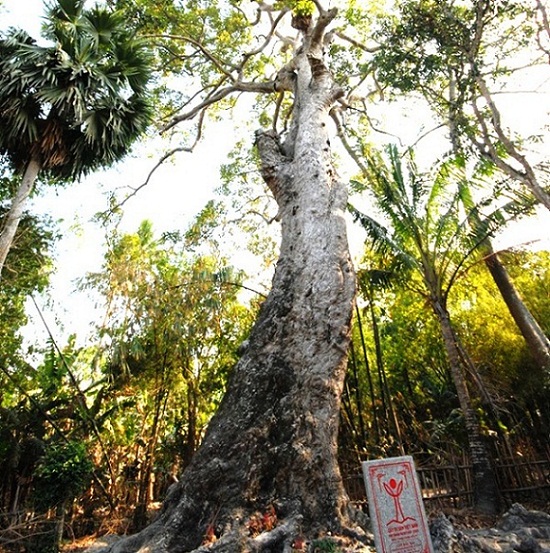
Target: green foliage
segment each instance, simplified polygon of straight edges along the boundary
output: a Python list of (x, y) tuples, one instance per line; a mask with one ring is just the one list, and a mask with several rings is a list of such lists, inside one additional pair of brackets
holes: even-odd
[[(493, 78), (504, 73), (508, 57), (523, 46), (523, 37), (532, 35), (531, 24), (525, 16), (529, 11), (521, 2), (478, 2), (470, 1), (458, 3), (446, 0), (406, 0), (398, 4), (397, 14), (390, 16), (384, 14), (379, 19), (375, 36), (382, 46), (373, 57), (379, 81), (403, 92), (420, 91), (430, 96), (429, 90), (437, 93), (448, 86), (450, 78), (455, 78), (459, 96), (473, 91), (475, 74), (468, 71), (468, 64), (475, 64), (475, 72), (493, 73)], [(444, 97), (434, 94), (430, 100), (444, 102)], [(499, 41), (492, 42), (497, 32)], [(510, 32), (512, 28), (519, 32)]]
[[(370, 243), (375, 250), (392, 257), (402, 277), (407, 279), (410, 287), (427, 297), (437, 296), (445, 302), (450, 289), (465, 269), (465, 263), (472, 263), (473, 255), (487, 238), (491, 237), (509, 221), (531, 205), (513, 201), (503, 206), (492, 207), (493, 197), (483, 198), (474, 204), (469, 195), (470, 186), (477, 188), (483, 186), (484, 179), (475, 175), (469, 176), (462, 159), (452, 159), (436, 164), (429, 172), (421, 173), (410, 155), (405, 167), (396, 148), (391, 145), (388, 149), (389, 164), (377, 151), (371, 151), (367, 154), (368, 168), (367, 180), (377, 207), (389, 225), (350, 207), (351, 212), (367, 232)], [(362, 186), (360, 182), (354, 182), (355, 189), (360, 190)]]
[(546, 251), (527, 252), (520, 250), (503, 252), (503, 259), (514, 281), (525, 298), (526, 303), (546, 335), (550, 335), (550, 312), (548, 305), (550, 298), (550, 252)]
[[(89, 387), (85, 391), (92, 420), (68, 383), (66, 367), (51, 346), (40, 368), (17, 375), (34, 399), (76, 436), (86, 435), (93, 422), (100, 432), (90, 440), (99, 448), (98, 435), (112, 452), (110, 480), (113, 494), (136, 500), (138, 485), (151, 483), (154, 470), (160, 483), (164, 474), (178, 472), (189, 460), (223, 394), (227, 373), (237, 357), (236, 348), (249, 328), (254, 311), (241, 304), (237, 294), (243, 278), (220, 253), (226, 244), (215, 228), (228, 209), (210, 201), (185, 235), (156, 236), (151, 223), (145, 221), (134, 234), (112, 234), (102, 273), (90, 277), (88, 285), (102, 292), (106, 305), (106, 322), (99, 332), (104, 348), (81, 357), (79, 369)], [(464, 444), (462, 419), (448, 375), (444, 349), (426, 299), (442, 293), (465, 341), (488, 380), (504, 394), (519, 393), (521, 409), (539, 416), (543, 429), (550, 419), (539, 376), (531, 373), (525, 350), (482, 272), (466, 265), (479, 241), (495, 232), (509, 217), (505, 210), (493, 210), (489, 200), (476, 204), (466, 201), (467, 164), (460, 159), (441, 163), (421, 174), (411, 156), (404, 159), (391, 147), (386, 158), (370, 150), (368, 182), (354, 182), (357, 192), (371, 186), (386, 220), (354, 211), (376, 247), (360, 271), (362, 331), (356, 320), (352, 335), (358, 352), (366, 335), (365, 356), (356, 359), (357, 372), (352, 383), (369, 407), (364, 415), (370, 451), (396, 452), (399, 439), (412, 451), (434, 455), (448, 442)], [(92, 115), (82, 98), (102, 79), (123, 89), (123, 105), (134, 89), (144, 93), (148, 85), (144, 62), (152, 63), (142, 39), (130, 44), (129, 27), (158, 49), (156, 61), (180, 90), (168, 92), (170, 113), (185, 111), (196, 99), (207, 100), (241, 80), (257, 84), (272, 77), (280, 62), (288, 62), (291, 52), (287, 46), (259, 52), (267, 35), (254, 32), (250, 21), (261, 13), (238, 1), (111, 0), (107, 3), (124, 11), (124, 16), (97, 8), (86, 12), (83, 2), (63, 0), (50, 12), (51, 24), (45, 28), (57, 47), (40, 47), (28, 37), (14, 34), (1, 45), (22, 52), (17, 61), (28, 74), (29, 94), (18, 96), (24, 108), (12, 127), (32, 142), (46, 118), (38, 100), (49, 106), (68, 105), (73, 127), (82, 121), (86, 144), (105, 139), (126, 122), (116, 119), (125, 109), (101, 110)], [(457, 83), (460, 102), (472, 92), (472, 74), (461, 75), (475, 50), (471, 34), (477, 15), (471, 2), (407, 1), (398, 4), (399, 16), (384, 19), (376, 36), (383, 44), (373, 58), (352, 41), (328, 43), (332, 73), (351, 88), (376, 66), (380, 83), (405, 92), (427, 89), (442, 115), (449, 108), (444, 91), (449, 82), (449, 70), (464, 78)], [(21, 400), (11, 384), (1, 389), (6, 421), (0, 445), (6, 464), (11, 463), (24, 431), (33, 436), (33, 445), (50, 441), (51, 430), (36, 408)], [(234, 209), (269, 221), (276, 211), (258, 185), (255, 153), (239, 151), (222, 168), (225, 191), (239, 186), (243, 196), (234, 197)], [(56, 451), (49, 449), (39, 472), (38, 487), (75, 473), (84, 480), (83, 451)], [(527, 276), (544, 270), (545, 257), (540, 263), (517, 256), (517, 276), (525, 279), (525, 294), (549, 330), (547, 298), (547, 277), (529, 280)], [(358, 1), (343, 2), (338, 31), (352, 23), (355, 37), (369, 36), (373, 21)], [(271, 126), (274, 95), (264, 94), (250, 114), (264, 126)], [(308, 0), (287, 0), (274, 6), (305, 18), (314, 14), (314, 3)], [(271, 253), (248, 218), (244, 222), (257, 252)], [(288, 122), (293, 102), (288, 95), (281, 99), (280, 121)], [(388, 436), (395, 431), (390, 409), (397, 411), (402, 436)], [(71, 342), (64, 352), (70, 366), (79, 353)], [(333, 541), (316, 540), (317, 550), (337, 550)], [(514, 2), (492, 3), (499, 18)], [(2, 197), (9, 197), (15, 183), (3, 181)], [(39, 84), (31, 60), (50, 81)], [(464, 116), (459, 122), (462, 129), (471, 130), (471, 120)], [(470, 228), (471, 217), (484, 214), (480, 225)], [(125, 40), (111, 56), (115, 36)], [(11, 160), (19, 164), (29, 144)], [(485, 176), (494, 177), (492, 164), (484, 166)], [(382, 15), (382, 1), (368, 6)], [(30, 288), (37, 283), (22, 266)], [(56, 89), (66, 81), (75, 86), (62, 91)], [(234, 107), (232, 97), (217, 106)], [(498, 406), (513, 411), (512, 400)], [(125, 58), (134, 70), (116, 63)], [(36, 256), (45, 250), (36, 240)]]
[[(487, 379), (492, 382), (498, 382), (499, 387), (507, 394), (528, 395), (540, 387), (544, 388), (548, 378), (535, 367), (527, 348), (500, 296), (494, 283), (485, 270), (476, 266), (471, 269), (464, 282), (459, 282), (456, 292), (457, 298), (452, 298), (453, 309), (457, 310), (457, 322), (460, 326), (463, 338), (474, 358), (483, 369)], [(540, 323), (544, 331), (548, 334), (549, 324), (547, 312), (548, 304), (548, 289), (550, 281), (550, 271), (548, 263), (548, 252), (515, 251), (517, 252), (502, 252), (500, 256), (525, 302), (528, 308)], [(522, 366), (530, 369), (518, 372), (517, 368)]]
[[(541, 43), (536, 38), (536, 9), (518, 1), (502, 2), (408, 0), (396, 4), (396, 15), (380, 17), (374, 34), (380, 46), (373, 58), (377, 81), (383, 90), (393, 96), (406, 97), (416, 102), (419, 95), (428, 103), (435, 119), (449, 130), (449, 145), (455, 154), (464, 152), (481, 160), (486, 167), (490, 165), (528, 188), (540, 201), (544, 201), (538, 190), (545, 178), (543, 169), (533, 164), (525, 146), (526, 139), (504, 124), (500, 111), (503, 106), (497, 94), (521, 91), (518, 81), (529, 82), (533, 74), (523, 79), (522, 70), (531, 71), (540, 63)], [(517, 160), (529, 178), (513, 169)], [(503, 192), (496, 188), (499, 179), (495, 179), (495, 194)]]
[(138, 40), (119, 13), (96, 7), (86, 10), (82, 0), (59, 0), (48, 7), (43, 37), (52, 45), (40, 45), (22, 30), (9, 30), (0, 40), (0, 125), (8, 131), (1, 134), (0, 153), (7, 156), (16, 169), (24, 168), (32, 155), (40, 160), (41, 166), (53, 176), (74, 179), (99, 167), (108, 166), (126, 154), (132, 142), (141, 136), (151, 121), (152, 116), (147, 88), (151, 72), (151, 58), (143, 42)]
[(342, 551), (342, 549), (338, 545), (336, 541), (330, 538), (324, 538), (318, 539), (312, 542), (313, 549), (312, 551), (316, 553), (338, 553)]
[(51, 261), (48, 253), (57, 237), (51, 227), (51, 222), (46, 218), (42, 219), (29, 215), (24, 215), (21, 221), (12, 247), (8, 255), (2, 277), (2, 285), (0, 289), (0, 340), (2, 344), (0, 356), (0, 361), (6, 367), (18, 362), (21, 339), (19, 331), (27, 323), (27, 317), (25, 305), (30, 294), (44, 290), (48, 283), (51, 270)]
[(451, 2), (438, 2), (434, 0), (408, 0), (400, 4), (398, 16), (384, 18), (375, 37), (384, 45), (375, 55), (374, 63), (380, 80), (404, 92), (409, 92), (420, 89), (421, 83), (432, 84), (441, 79), (448, 79), (449, 69), (461, 67), (467, 60), (472, 48), (470, 32), (476, 15), (475, 8), (468, 3), (458, 5)]
[[(353, 331), (354, 353), (351, 358), (357, 366), (357, 381), (350, 364), (348, 382), (351, 414), (355, 417), (354, 425), (358, 428), (361, 414), (366, 431), (366, 440), (358, 434), (349, 436), (345, 446), (348, 459), (351, 440), (359, 440), (357, 450), (364, 456), (374, 451), (387, 455), (400, 453), (395, 444), (400, 440), (405, 449), (420, 460), (443, 461), (453, 452), (458, 455), (466, 442), (462, 416), (448, 371), (446, 356), (438, 327), (429, 305), (417, 294), (409, 290), (407, 281), (399, 278), (388, 279), (388, 275), (369, 268), (385, 265), (385, 260), (376, 254), (366, 255), (358, 272), (360, 313), (363, 327), (360, 335), (356, 318)], [(477, 263), (464, 273), (451, 290), (448, 307), (461, 341), (481, 375), (492, 399), (492, 408), (485, 403), (477, 404), (488, 427), (502, 430), (518, 450), (528, 454), (531, 448), (544, 450), (546, 439), (543, 429), (549, 420), (548, 379), (533, 362), (524, 341), (512, 319), (484, 264)], [(548, 331), (550, 267), (548, 252), (515, 251), (500, 254), (528, 306), (539, 319), (542, 326)], [(385, 395), (384, 382), (379, 379), (375, 334), (369, 314), (371, 303), (375, 308), (386, 382), (390, 397)], [(387, 408), (390, 401), (395, 411), (401, 431), (397, 434)], [(361, 336), (366, 340), (366, 356), (361, 351)], [(359, 394), (359, 403), (355, 394), (356, 389)]]
[[(235, 63), (251, 39), (250, 27), (244, 13), (238, 6), (234, 7), (225, 1), (199, 0), (183, 3), (175, 3), (170, 0), (164, 0), (153, 3), (147, 0), (130, 1), (126, 0), (118, 0), (109, 2), (125, 12), (126, 16), (143, 33), (155, 37), (155, 43), (159, 45), (158, 54), (161, 59), (163, 69), (169, 73), (190, 76), (199, 80), (203, 86), (210, 86), (212, 81), (224, 77), (223, 68)], [(204, 58), (196, 51), (197, 43), (201, 45), (202, 52), (209, 52)], [(162, 35), (181, 38), (181, 40), (163, 39)]]
[[(105, 296), (107, 317), (99, 335), (108, 346), (101, 354), (100, 373), (94, 377), (106, 379), (94, 401), (96, 416), (103, 438), (111, 451), (117, 451), (122, 465), (117, 472), (125, 477), (115, 477), (112, 494), (128, 493), (138, 505), (145, 504), (153, 471), (159, 486), (186, 465), (200, 442), (207, 423), (221, 400), (229, 368), (235, 363), (237, 346), (241, 343), (252, 322), (253, 312), (238, 302), (241, 275), (215, 255), (216, 245), (208, 239), (218, 207), (209, 203), (185, 235), (186, 247), (183, 251), (179, 239), (168, 234), (158, 239), (150, 222), (144, 221), (134, 234), (113, 234), (102, 273), (89, 276), (87, 285), (99, 290)], [(138, 516), (133, 522), (142, 524)], [(209, 253), (209, 245), (215, 245)]]
[(206, 204), (185, 233), (185, 241), (186, 247), (194, 250), (199, 249), (201, 245), (211, 243), (222, 219), (223, 213), (223, 208), (220, 203), (212, 200)]
[(44, 511), (76, 497), (86, 489), (90, 482), (92, 474), (93, 466), (84, 443), (73, 441), (48, 444), (45, 454), (40, 461), (35, 473), (34, 502), (39, 510)]
[(315, 8), (315, 3), (311, 0), (280, 0), (274, 4), (275, 9), (281, 9), (286, 8), (292, 11), (293, 15), (302, 17), (307, 16), (313, 15)]
[[(361, 396), (363, 424), (366, 428), (367, 443), (359, 447), (362, 458), (374, 454), (385, 456), (401, 454), (400, 447), (420, 458), (430, 454), (434, 461), (442, 449), (448, 449), (457, 442), (462, 443), (462, 427), (447, 426), (449, 414), (456, 408), (456, 396), (449, 376), (446, 357), (438, 326), (430, 307), (422, 297), (408, 289), (408, 282), (392, 272), (381, 275), (381, 270), (368, 268), (381, 266), (384, 261), (376, 254), (365, 256), (358, 273), (359, 291), (359, 304), (365, 306), (358, 310), (353, 328), (354, 360), (358, 369), (358, 381), (349, 383)], [(438, 435), (437, 428), (448, 428), (448, 432)], [(400, 427), (397, 432), (392, 409)]]
[[(465, 352), (473, 342), (473, 351), (490, 350), (485, 344), (495, 344), (490, 365), (483, 364), (488, 357), (475, 357), (469, 367), (471, 374), (483, 373), (483, 381), (504, 391), (507, 371), (506, 361), (517, 367), (523, 365), (522, 340), (512, 324), (503, 327), (501, 314), (492, 325), (490, 318), (480, 329), (478, 319), (468, 319), (476, 329), (471, 336), (463, 318), (472, 302), (481, 302), (487, 309), (496, 294), (494, 290), (484, 301), (470, 280), (461, 293), (459, 305), (449, 299), (478, 264), (483, 244), (508, 220), (507, 207), (494, 209), (490, 198), (474, 203), (470, 189), (483, 186), (484, 179), (474, 174), (468, 175), (463, 159), (450, 159), (421, 174), (411, 158), (405, 166), (394, 147), (388, 151), (389, 164), (376, 152), (368, 151), (366, 178), (373, 198), (382, 220), (350, 208), (366, 231), (371, 249), (365, 259), (366, 266), (358, 272), (361, 293), (369, 305), (375, 327), (373, 348), (367, 349), (367, 355), (376, 359), (378, 377), (371, 375), (370, 392), (377, 400), (371, 401), (377, 422), (377, 447), (392, 454), (392, 441), (396, 440), (418, 455), (429, 453), (435, 455), (450, 448), (444, 442), (454, 443), (455, 453), (467, 444), (462, 421), (456, 414), (456, 382), (461, 374), (448, 369), (449, 343), (441, 341), (441, 319), (452, 317), (453, 329), (462, 359), (470, 359)], [(494, 408), (484, 405), (492, 427), (503, 421)], [(498, 366), (501, 383), (489, 367)], [(374, 307), (382, 313), (375, 322)], [(380, 429), (392, 428), (391, 437)], [(354, 182), (356, 190), (362, 189), (362, 182)], [(501, 301), (497, 309), (505, 309)], [(461, 399), (461, 411), (466, 408)]]

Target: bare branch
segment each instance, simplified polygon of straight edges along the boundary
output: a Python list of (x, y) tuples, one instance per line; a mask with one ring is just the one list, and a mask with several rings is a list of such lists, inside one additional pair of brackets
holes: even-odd
[(320, 4), (316, 3), (320, 13), (312, 33), (312, 40), (311, 38), (313, 44), (321, 44), (325, 31), (328, 26), (335, 18), (338, 12), (337, 8), (332, 8), (328, 10), (323, 10)]
[[(259, 14), (268, 11), (271, 23), (271, 27), (263, 42), (256, 48), (243, 54), (241, 63), (237, 65), (227, 63), (230, 70), (211, 52), (199, 41), (187, 36), (166, 34), (160, 35), (149, 35), (149, 37), (184, 41), (195, 46), (214, 67), (224, 76), (202, 100), (192, 108), (182, 114), (175, 116), (160, 132), (165, 132), (180, 122), (194, 118), (198, 113), (202, 113), (209, 107), (234, 93), (250, 92), (259, 93), (272, 93), (276, 87), (273, 81), (262, 83), (244, 82), (242, 78), (245, 66), (250, 59), (264, 50), (271, 41), (281, 20), (289, 10), (285, 9), (280, 12), (275, 20), (271, 16), (271, 10), (268, 10), (264, 4), (260, 3)], [(221, 89), (222, 84), (228, 80), (233, 84)], [(185, 104), (190, 106), (192, 98)], [(234, 75), (236, 71), (238, 76)]]
[(482, 132), (483, 139), (483, 143), (474, 142), (478, 148), (483, 154), (491, 159), (500, 169), (529, 187), (536, 199), (548, 209), (550, 210), (550, 196), (539, 184), (533, 168), (526, 158), (519, 152), (511, 139), (507, 136), (502, 127), (501, 122), (501, 115), (491, 96), (486, 84), (482, 78), (478, 76), (476, 79), (476, 83), (481, 94), (487, 105), (491, 114), (491, 123), (498, 139), (505, 149), (506, 153), (520, 165), (523, 171), (515, 168), (505, 161), (498, 153), (493, 143), (485, 118), (480, 111), (475, 101), (472, 104), (474, 111)]
[[(179, 152), (183, 152), (192, 153), (202, 134), (201, 127), (202, 129), (202, 116), (201, 119), (201, 123), (194, 142), (192, 146), (188, 147), (181, 146), (173, 149), (165, 153), (157, 162), (148, 174), (144, 182), (131, 190), (133, 191), (117, 204), (109, 209), (111, 213), (115, 210), (124, 206), (131, 198), (135, 196), (144, 188), (149, 184), (153, 176), (156, 172), (166, 161)], [(107, 212), (103, 213), (105, 216)]]
[(340, 31), (335, 31), (334, 35), (342, 40), (349, 43), (354, 46), (368, 53), (375, 53), (379, 51), (381, 47), (380, 46), (376, 47), (369, 47), (352, 38)]
[(182, 152), (193, 153), (194, 145), (191, 147), (179, 147), (175, 148), (164, 154), (151, 170), (143, 183), (137, 187), (133, 189), (132, 193), (123, 200), (119, 206), (120, 208), (127, 201), (132, 197), (136, 195), (139, 191), (149, 184), (150, 180), (154, 174), (166, 161), (177, 153)]
[(315, 5), (320, 13), (324, 13), (326, 11), (319, 1), (317, 0), (312, 0)]
[(271, 19), (271, 26), (270, 30), (267, 34), (263, 43), (255, 49), (250, 51), (243, 54), (243, 61), (238, 75), (242, 75), (242, 71), (244, 66), (251, 57), (263, 51), (267, 46), (271, 40), (275, 35), (276, 29), (282, 19), (288, 11), (287, 9), (281, 11), (275, 20)]
[(194, 118), (197, 114), (230, 95), (237, 92), (270, 93), (275, 93), (275, 81), (270, 81), (258, 83), (252, 82), (238, 82), (233, 85), (220, 89), (217, 92), (213, 93), (197, 105), (188, 111), (173, 118), (161, 131), (161, 133), (165, 132), (181, 122), (187, 120)]
[[(221, 61), (215, 56), (199, 41), (187, 36), (181, 35), (163, 34), (161, 35), (145, 35), (145, 38), (157, 38), (187, 42), (193, 45), (204, 54), (205, 57), (212, 62), (215, 67), (223, 74), (227, 76), (230, 80), (235, 80), (231, 73), (225, 68)], [(238, 70), (237, 66), (227, 63), (233, 70)]]
[[(541, 17), (540, 26), (537, 33), (537, 42), (540, 49), (548, 56), (548, 60), (550, 63), (550, 49), (542, 43), (547, 42), (550, 38), (550, 24), (547, 11), (541, 0), (536, 0), (536, 8)], [(543, 40), (543, 32), (546, 36)]]
[(537, 6), (537, 10), (540, 12), (542, 21), (542, 25), (544, 30), (548, 36), (549, 39), (550, 37), (550, 26), (548, 14), (546, 8), (542, 2), (540, 1), (542, 0), (537, 0), (536, 2)]
[(476, 16), (474, 34), (469, 52), (468, 53), (473, 63), (479, 52), (485, 26), (485, 17), (491, 4), (486, 0), (476, 2)]

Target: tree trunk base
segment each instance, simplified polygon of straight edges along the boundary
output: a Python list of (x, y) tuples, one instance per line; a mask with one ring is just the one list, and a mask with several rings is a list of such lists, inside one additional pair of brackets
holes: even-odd
[[(163, 526), (155, 523), (137, 535), (122, 538), (115, 540), (111, 538), (98, 542), (84, 552), (89, 553), (215, 553), (287, 553), (331, 551), (343, 553), (375, 553), (376, 549), (372, 535), (369, 530), (369, 518), (361, 511), (351, 507), (349, 525), (342, 527), (336, 532), (319, 532), (315, 535), (303, 534), (303, 517), (296, 513), (276, 522), (274, 526), (268, 530), (259, 531), (251, 527), (250, 520), (257, 521), (259, 513), (252, 513), (245, 521), (235, 520), (233, 526), (224, 534), (218, 538), (207, 534), (200, 545), (192, 549), (180, 549), (175, 543), (167, 549), (159, 548), (156, 532)], [(110, 543), (104, 548), (105, 541)]]

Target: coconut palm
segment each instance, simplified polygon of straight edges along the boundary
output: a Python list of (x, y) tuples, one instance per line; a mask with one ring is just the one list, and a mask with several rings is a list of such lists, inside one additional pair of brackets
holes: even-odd
[(98, 168), (108, 166), (125, 156), (134, 141), (144, 132), (152, 118), (151, 102), (147, 87), (151, 72), (151, 58), (143, 42), (134, 36), (119, 13), (99, 7), (84, 10), (85, 0), (55, 0), (47, 9), (43, 35), (48, 45), (39, 44), (24, 31), (11, 29), (0, 40), (0, 155), (7, 157), (13, 167), (22, 177), (0, 232), (0, 272), (4, 265), (26, 202), (34, 187), (38, 175), (42, 174), (51, 179), (72, 181)]
[[(408, 285), (424, 297), (437, 317), (449, 363), (450, 371), (466, 426), (474, 474), (474, 502), (479, 511), (494, 512), (497, 504), (497, 492), (496, 483), (466, 375), (475, 375), (478, 385), (480, 381), (474, 366), (466, 354), (453, 327), (447, 304), (449, 294), (458, 277), (464, 272), (466, 265), (488, 236), (494, 234), (507, 218), (507, 207), (515, 214), (522, 207), (515, 205), (505, 206), (482, 219), (479, 206), (471, 206), (471, 213), (463, 213), (463, 197), (467, 192), (463, 168), (457, 162), (450, 161), (439, 166), (433, 175), (420, 175), (412, 160), (404, 169), (396, 148), (390, 147), (389, 152), (389, 166), (379, 153), (368, 154), (368, 180), (373, 192), (374, 201), (384, 218), (383, 224), (351, 207), (350, 209), (366, 230), (373, 244), (394, 256)], [(473, 228), (468, 222), (475, 213), (478, 224)]]

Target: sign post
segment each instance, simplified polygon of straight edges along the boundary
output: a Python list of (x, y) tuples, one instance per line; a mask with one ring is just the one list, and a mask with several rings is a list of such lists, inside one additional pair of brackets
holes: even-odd
[(379, 460), (367, 461), (362, 463), (363, 472), (369, 506), (369, 512), (378, 553), (434, 553), (430, 536), (419, 483), (412, 456), (404, 456)]

